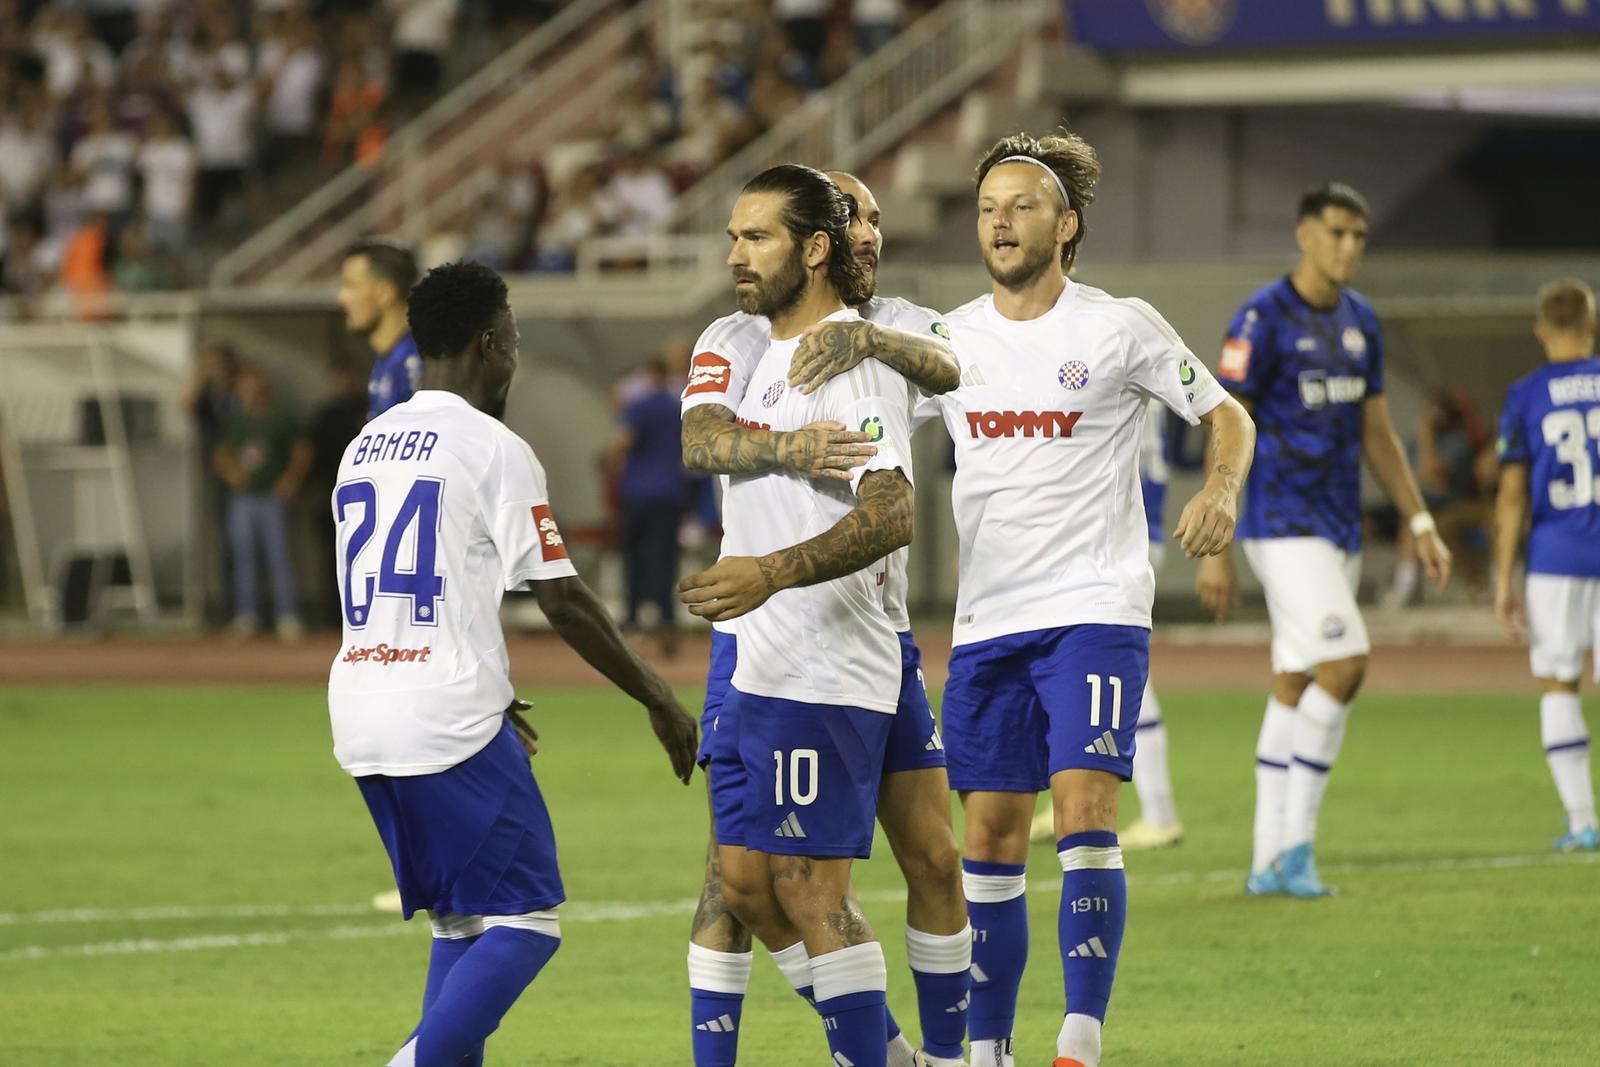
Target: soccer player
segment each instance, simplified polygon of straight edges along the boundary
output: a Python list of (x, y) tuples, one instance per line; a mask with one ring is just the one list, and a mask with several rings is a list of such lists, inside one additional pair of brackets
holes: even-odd
[(1058, 927), (1067, 1009), (1057, 1041), (1057, 1067), (1098, 1067), (1104, 1019), (1126, 919), (1126, 893), (1116, 829), (1120, 783), (1129, 777), (1147, 669), (1153, 582), (1136, 464), (1148, 400), (1155, 399), (1214, 433), (1214, 461), (1204, 486), (1184, 509), (1173, 535), (1190, 557), (1223, 551), (1232, 536), (1237, 495), (1254, 447), (1250, 421), (1157, 313), (1142, 301), (1115, 298), (1066, 277), (1084, 236), (1083, 211), (1092, 200), (1101, 169), (1092, 147), (1075, 135), (1005, 137), (977, 167), (977, 236), (993, 290), (947, 317), (962, 371), (961, 386), (933, 400), (957, 446), (953, 504), (960, 541), (960, 578), (952, 654), (942, 718), (951, 782), (966, 808), (964, 885), (974, 936), (969, 1032), (973, 1067), (1012, 1067), (1011, 1034), (1028, 944), (1025, 875), (1030, 820), (1037, 792), (1052, 791), (1063, 888)]
[[(1254, 473), (1239, 530), (1246, 555), (1265, 592), (1272, 630), (1273, 684), (1256, 750), (1257, 795), (1253, 859), (1245, 890), (1253, 895), (1286, 893), (1307, 899), (1331, 894), (1318, 875), (1313, 852), (1317, 816), (1371, 649), (1354, 594), (1359, 576), (1361, 538), (1360, 469), (1362, 457), (1414, 533), (1424, 573), (1442, 588), (1449, 578), (1450, 556), (1422, 499), (1383, 396), (1384, 352), (1379, 322), (1367, 302), (1349, 287), (1365, 249), (1370, 211), (1361, 195), (1347, 184), (1328, 182), (1309, 188), (1299, 200), (1296, 235), (1302, 256), (1292, 272), (1253, 294), (1233, 317), (1218, 368), (1218, 379), (1251, 410), (1259, 428)], [(1221, 619), (1236, 595), (1237, 581), (1230, 553), (1203, 561), (1197, 579), (1198, 598)]]
[(849, 248), (850, 202), (832, 181), (812, 168), (780, 164), (752, 178), (734, 205), (728, 229), (737, 305), (770, 323), (771, 342), (758, 361), (736, 415), (740, 424), (782, 433), (825, 420), (861, 428), (877, 451), (846, 480), (812, 480), (788, 470), (766, 470), (730, 475), (725, 500), (723, 557), (711, 569), (679, 583), (691, 612), (716, 622), (739, 618), (737, 657), (708, 771), (717, 790), (742, 780), (742, 805), (733, 810), (715, 803), (723, 894), (734, 915), (780, 957), (780, 965), (821, 1014), (834, 1063), (870, 1067), (886, 1066), (886, 970), (880, 944), (853, 897), (851, 860), (869, 856), (885, 751), (902, 688), (902, 647), (882, 600), (888, 556), (912, 539), (912, 492), (907, 451), (911, 390), (904, 378), (876, 360), (866, 362), (809, 395), (786, 381), (801, 332), (821, 320), (861, 321), (851, 306), (867, 298), (865, 275)]
[(697, 727), (666, 686), (632, 651), (570, 562), (547, 498), (543, 469), (527, 444), (498, 422), (519, 357), (517, 329), (501, 278), (478, 263), (454, 263), (429, 272), (412, 293), (409, 319), (425, 362), (420, 389), (410, 402), (379, 415), (345, 451), (332, 503), (337, 529), (337, 575), (343, 603), (343, 644), (330, 672), (329, 701), (335, 757), (356, 780), (392, 862), (406, 917), (426, 909), (434, 934), (420, 1023), (390, 1063), (404, 1067), (450, 1067), (482, 1063), (484, 1041), (559, 945), (557, 907), (564, 898), (550, 821), (528, 762), (536, 735), (518, 713), (498, 614), (503, 591), (529, 583), (554, 629), (605, 676), (642, 704), (678, 778), (688, 783), (694, 767)]
[(413, 253), (399, 243), (372, 236), (349, 247), (342, 261), (338, 302), (345, 313), (347, 330), (365, 336), (375, 356), (368, 383), (368, 419), (375, 417), (393, 406), (407, 401), (419, 387), (424, 366), (407, 323), (407, 297), (419, 274)]
[[(1141, 705), (1133, 767), (1133, 783), (1140, 802), (1140, 817), (1119, 833), (1119, 846), (1126, 851), (1165, 848), (1182, 842), (1183, 829), (1176, 810), (1168, 766), (1167, 733), (1152, 681), (1147, 680)], [(1151, 571), (1158, 573), (1164, 561), (1167, 546), (1162, 528), (1169, 474), (1161, 425), (1163, 416), (1159, 410), (1152, 410), (1145, 420), (1145, 430), (1139, 453), (1139, 478), (1146, 517)], [(1055, 839), (1054, 813), (1050, 804), (1035, 815), (1030, 836), (1035, 843)]]
[[(1589, 736), (1581, 710), (1579, 688), (1584, 652), (1594, 649), (1600, 628), (1600, 358), (1595, 357), (1596, 307), (1594, 291), (1580, 280), (1568, 279), (1549, 282), (1539, 292), (1535, 332), (1550, 362), (1511, 385), (1500, 420), (1498, 450), (1501, 467), (1495, 522), (1495, 609), (1503, 625), (1515, 636), (1525, 623), (1530, 635), (1532, 671), (1542, 690), (1540, 705), (1541, 734), (1550, 770), (1567, 814), (1567, 831), (1553, 843), (1557, 851), (1600, 850), (1590, 763)], [(1524, 527), (1531, 511), (1525, 604), (1511, 581)]]
[[(961, 1063), (971, 939), (961, 890), (959, 852), (951, 824), (944, 751), (922, 683), (919, 652), (911, 633), (906, 604), (906, 549), (889, 556), (883, 600), (902, 647), (901, 697), (891, 730), (877, 813), (907, 882), (907, 950), (917, 991), (923, 1038), (922, 1063), (937, 1067)], [(772, 338), (765, 318), (740, 312), (717, 320), (701, 336), (683, 401), (685, 461), (691, 467), (725, 475), (786, 468), (801, 476), (844, 480), (876, 451), (866, 435), (837, 423), (821, 423), (786, 433), (737, 425), (734, 412), (743, 399), (751, 374)], [(695, 1067), (727, 1067), (735, 1062), (742, 1002), (751, 966), (751, 938), (724, 901), (714, 836), (689, 951)], [(940, 335), (945, 328), (934, 313), (902, 299), (873, 296), (882, 244), (881, 212), (871, 191), (856, 178), (840, 171), (827, 174), (855, 204), (848, 233), (853, 254), (864, 271), (868, 298), (856, 307), (863, 320), (907, 331), (916, 357), (892, 366), (921, 390), (930, 394), (954, 387), (960, 372)], [(716, 623), (702, 726), (702, 765), (710, 762), (712, 747), (735, 738), (724, 700), (737, 654), (733, 623)], [(910, 1067), (919, 1060), (891, 1016), (887, 1017), (890, 1067)], [(709, 778), (714, 810), (738, 805), (742, 775)], [(830, 322), (808, 331), (802, 344), (829, 344)], [(808, 986), (806, 968), (785, 970)], [(834, 340), (848, 344), (854, 335), (840, 333)], [(790, 953), (803, 966), (804, 953)]]

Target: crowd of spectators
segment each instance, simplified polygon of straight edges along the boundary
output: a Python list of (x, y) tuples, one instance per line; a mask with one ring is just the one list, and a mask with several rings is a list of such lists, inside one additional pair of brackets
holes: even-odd
[[(266, 187), (297, 167), (303, 184), (353, 161), (371, 161), (381, 154), (390, 129), (443, 88), (445, 58), (464, 12), (462, 0), (6, 0), (0, 4), (0, 293), (27, 298), (62, 290), (84, 306), (103, 291), (173, 288), (194, 280), (198, 247), (235, 238), (263, 219)], [(547, 15), (552, 5), (465, 0), (474, 18), (497, 34), (521, 31), (532, 16)]]
[(632, 48), (626, 88), (593, 138), (537, 159), (517, 160), (485, 179), (477, 199), (435, 232), (422, 256), (429, 263), (467, 256), (507, 271), (569, 271), (575, 266), (578, 247), (591, 237), (638, 237), (666, 223), (677, 195), (888, 41), (933, 0), (682, 0), (668, 41), (643, 36)]

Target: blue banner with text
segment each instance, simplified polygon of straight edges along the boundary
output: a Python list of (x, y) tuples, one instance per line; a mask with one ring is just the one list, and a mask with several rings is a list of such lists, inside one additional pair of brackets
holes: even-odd
[(1106, 51), (1199, 50), (1228, 48), (1327, 47), (1431, 43), (1453, 40), (1480, 42), (1538, 36), (1600, 35), (1600, 0), (1064, 0), (1072, 39), (1089, 48)]

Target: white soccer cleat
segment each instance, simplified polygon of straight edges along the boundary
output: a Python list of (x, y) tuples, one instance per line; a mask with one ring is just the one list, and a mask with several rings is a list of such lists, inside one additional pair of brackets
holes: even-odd
[(1184, 832), (1181, 823), (1175, 823), (1169, 826), (1159, 826), (1141, 819), (1136, 820), (1124, 830), (1118, 833), (1118, 842), (1123, 850), (1151, 850), (1175, 846), (1182, 841)]
[(948, 1059), (935, 1057), (922, 1050), (918, 1050), (914, 1056), (913, 1067), (967, 1067), (966, 1061), (962, 1059)]
[(403, 914), (403, 906), (400, 893), (397, 888), (377, 893), (371, 900), (371, 906), (377, 911), (396, 915)]

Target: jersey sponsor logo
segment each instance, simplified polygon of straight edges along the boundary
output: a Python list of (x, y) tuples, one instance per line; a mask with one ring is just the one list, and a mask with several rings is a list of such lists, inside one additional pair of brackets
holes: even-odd
[(1082, 416), (1082, 412), (989, 411), (966, 413), (972, 438), (1012, 438), (1020, 435), (1027, 438), (1070, 438), (1076, 423)]
[(1330, 404), (1345, 404), (1358, 403), (1366, 396), (1367, 378), (1360, 376), (1330, 376), (1321, 371), (1308, 371), (1302, 373), (1299, 379), (1299, 390), (1302, 402), (1308, 410), (1318, 410)]
[(405, 433), (398, 432), (387, 434), (380, 432), (367, 433), (360, 438), (351, 461), (352, 467), (367, 462), (396, 460), (421, 462), (429, 459), (438, 439), (437, 432), (413, 430)]
[(1219, 376), (1242, 382), (1247, 376), (1252, 350), (1252, 342), (1242, 337), (1230, 339), (1224, 344), (1218, 370)]
[(731, 374), (731, 364), (729, 360), (712, 352), (704, 352), (696, 355), (691, 364), (684, 396), (708, 393), (727, 393), (730, 384)]
[(876, 443), (882, 441), (885, 433), (882, 419), (874, 415), (863, 419), (859, 426), (860, 431), (868, 436), (869, 442)]
[(1363, 332), (1355, 326), (1345, 328), (1341, 336), (1342, 345), (1351, 358), (1357, 360), (1364, 358), (1367, 352), (1367, 341)]
[(951, 334), (949, 328), (944, 322), (936, 321), (930, 325), (930, 331), (935, 335), (947, 341), (951, 340)]
[(1584, 402), (1600, 402), (1600, 375), (1572, 375), (1553, 379), (1547, 382), (1551, 404), (1560, 405)]
[[(1187, 358), (1180, 359), (1179, 371), (1180, 384), (1186, 388), (1194, 384), (1197, 378), (1197, 372), (1190, 364)], [(1189, 398), (1193, 400), (1192, 393)]]
[(1295, 345), (1296, 351), (1303, 352), (1311, 352), (1316, 350), (1318, 346), (1316, 338), (1309, 336), (1302, 336), (1296, 340)]
[(771, 425), (766, 423), (762, 423), (741, 417), (736, 417), (735, 423), (740, 426), (751, 429), (767, 430), (771, 431)]
[(771, 408), (781, 399), (784, 394), (786, 387), (784, 380), (780, 379), (768, 386), (762, 396), (761, 401), (763, 407)]
[(1062, 364), (1058, 371), (1058, 381), (1064, 388), (1074, 391), (1082, 389), (1088, 384), (1089, 376), (1089, 370), (1086, 364), (1078, 360), (1073, 360)]
[(569, 558), (564, 542), (548, 505), (534, 505), (531, 509), (537, 531), (542, 559), (546, 562), (565, 560)]
[(398, 663), (427, 663), (431, 654), (431, 646), (416, 648), (391, 647), (386, 643), (380, 643), (374, 646), (361, 647), (355, 646), (350, 647), (341, 658), (344, 663), (372, 662), (379, 665), (386, 666)]

